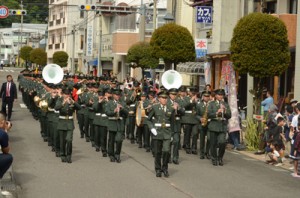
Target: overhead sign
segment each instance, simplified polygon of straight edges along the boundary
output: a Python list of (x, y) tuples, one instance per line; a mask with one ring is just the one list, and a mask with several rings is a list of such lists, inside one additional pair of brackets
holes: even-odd
[(7, 18), (9, 14), (9, 9), (5, 6), (0, 6), (0, 18)]
[(198, 23), (204, 23), (211, 24), (212, 22), (212, 6), (197, 6), (196, 21)]
[(206, 56), (207, 52), (207, 39), (195, 39), (195, 46), (196, 54), (196, 58), (200, 58)]

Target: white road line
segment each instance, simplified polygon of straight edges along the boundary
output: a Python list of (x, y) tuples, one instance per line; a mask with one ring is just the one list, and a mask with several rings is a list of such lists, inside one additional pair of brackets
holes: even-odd
[(258, 160), (250, 158), (243, 158), (244, 160), (251, 161), (258, 161)]
[(10, 70), (10, 72), (14, 72), (14, 70)]
[(21, 103), (20, 106), (22, 108), (27, 108), (27, 106), (25, 104)]

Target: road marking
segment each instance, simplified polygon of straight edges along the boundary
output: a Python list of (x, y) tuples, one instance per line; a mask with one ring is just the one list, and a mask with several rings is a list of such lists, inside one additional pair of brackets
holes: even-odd
[(14, 70), (9, 70), (12, 72), (14, 72)]
[(258, 161), (258, 160), (250, 158), (243, 158), (244, 160), (251, 161)]
[(231, 153), (236, 155), (240, 155), (240, 153), (231, 151)]
[(21, 103), (20, 106), (22, 108), (27, 108), (27, 106), (26, 105)]

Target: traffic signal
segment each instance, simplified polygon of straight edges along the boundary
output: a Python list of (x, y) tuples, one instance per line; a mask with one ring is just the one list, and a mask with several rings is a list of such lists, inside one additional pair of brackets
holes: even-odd
[(10, 10), (10, 15), (26, 15), (27, 13), (27, 11), (25, 10)]
[(96, 11), (96, 6), (94, 5), (80, 5), (79, 8), (81, 11)]

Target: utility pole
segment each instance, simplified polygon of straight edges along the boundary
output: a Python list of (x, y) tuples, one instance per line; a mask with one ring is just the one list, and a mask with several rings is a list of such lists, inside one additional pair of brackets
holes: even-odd
[(140, 16), (139, 31), (139, 38), (140, 36), (139, 40), (141, 41), (144, 41), (145, 39), (145, 19), (146, 7), (143, 2), (143, 0), (141, 0), (140, 13), (141, 15)]
[(75, 36), (76, 28), (75, 30), (76, 26), (74, 24), (73, 27), (73, 31), (72, 29), (73, 39), (73, 43), (72, 56), (71, 69), (71, 73), (74, 74), (75, 74), (74, 70), (75, 72), (75, 65), (74, 67), (75, 60), (74, 62), (75, 54), (75, 46), (76, 48), (75, 41)]
[[(18, 47), (19, 47), (18, 54), (18, 64), (19, 68), (21, 66), (20, 63), (20, 51), (22, 47), (23, 32), (23, 13), (21, 16), (21, 24), (19, 34), (20, 32), (19, 37), (21, 37), (21, 41), (18, 39), (20, 41)], [(20, 6), (23, 11), (23, 0), (21, 0), (21, 4)], [(27, 66), (28, 65), (24, 66), (27, 67)]]
[(98, 65), (97, 76), (101, 76), (102, 74), (101, 56), (102, 46), (102, 15), (100, 11), (99, 16), (99, 39), (98, 54)]
[(156, 30), (157, 26), (157, 0), (154, 0), (153, 4), (154, 3), (153, 7), (154, 5), (153, 10), (153, 32)]
[(2, 59), (1, 53), (2, 49), (2, 45), (1, 43), (2, 37), (2, 32), (0, 32), (0, 62)]

